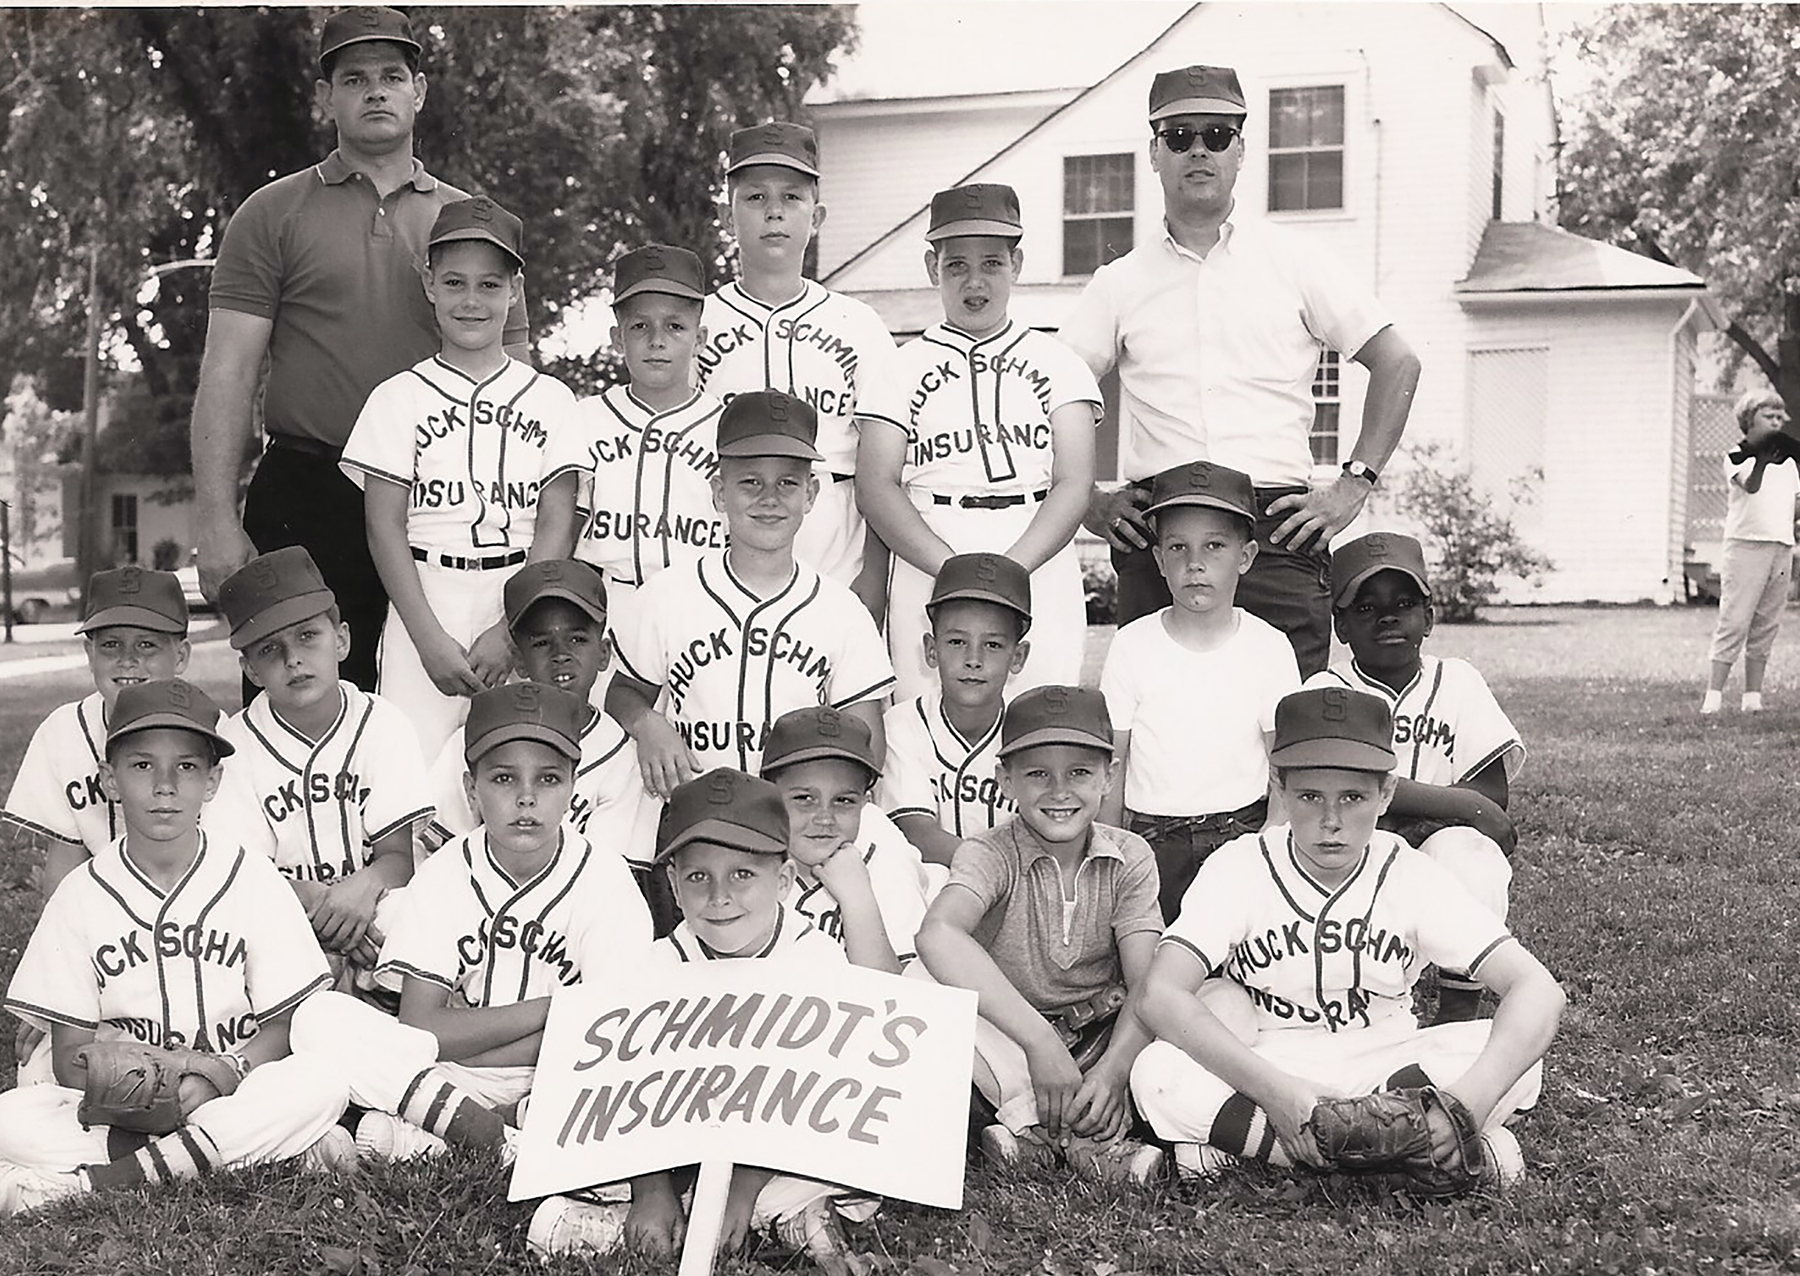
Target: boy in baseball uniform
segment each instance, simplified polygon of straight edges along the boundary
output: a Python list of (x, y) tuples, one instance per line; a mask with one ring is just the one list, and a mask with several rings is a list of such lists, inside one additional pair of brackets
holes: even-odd
[[(503, 606), (524, 678), (590, 702), (595, 682), (608, 665), (610, 647), (606, 632), (609, 596), (597, 569), (584, 562), (569, 559), (534, 562), (519, 569), (506, 582)], [(593, 710), (579, 727), (580, 758), (575, 769), (567, 819), (570, 826), (601, 850), (622, 855), (642, 888), (648, 885), (659, 806), (644, 791), (635, 745), (611, 717)], [(425, 837), (432, 850), (476, 828), (480, 819), (466, 788), (465, 730), (458, 728), (431, 770), (429, 790), (437, 810)]]
[[(1237, 838), (1204, 863), (1155, 955), (1139, 1004), (1140, 1017), (1157, 1039), (1139, 1055), (1130, 1082), (1139, 1106), (1159, 1136), (1174, 1143), (1178, 1169), (1210, 1175), (1230, 1156), (1329, 1169), (1308, 1126), (1319, 1099), (1436, 1083), (1460, 1101), (1484, 1133), (1488, 1185), (1502, 1186), (1523, 1171), (1516, 1140), (1500, 1123), (1538, 1100), (1544, 1055), (1557, 1030), (1565, 995), (1550, 973), (1440, 866), (1376, 824), (1396, 790), (1393, 720), (1384, 699), (1338, 685), (1293, 692), (1277, 707), (1272, 763), (1289, 822)], [(1412, 1013), (1412, 987), (1426, 962), (1468, 971), (1502, 999), (1496, 1020), (1420, 1028)], [(1238, 1028), (1228, 1027), (1212, 1007), (1227, 1007)]]
[(1086, 636), (1085, 596), (1073, 538), (1085, 512), (1094, 472), (1095, 427), (1103, 400), (1087, 364), (1054, 338), (1010, 320), (1007, 303), (1023, 263), (1019, 201), (1011, 186), (976, 183), (938, 192), (932, 199), (924, 266), (939, 293), (945, 319), (895, 354), (859, 402), (865, 420), (858, 451), (858, 498), (865, 516), (892, 553), (887, 622), (898, 699), (921, 695), (935, 681), (923, 653), (927, 600), (938, 570), (952, 554), (987, 550), (1012, 557), (1030, 571), (1037, 639), (1012, 689), (1079, 682)]
[[(657, 863), (665, 869), (685, 920), (653, 947), (652, 967), (718, 960), (757, 959), (816, 965), (845, 961), (844, 949), (786, 904), (795, 880), (787, 805), (773, 783), (722, 767), (676, 787), (658, 835)], [(794, 1252), (806, 1253), (828, 1272), (856, 1271), (838, 1216), (861, 1221), (875, 1214), (880, 1201), (827, 1184), (742, 1164), (734, 1166), (718, 1246), (720, 1254), (736, 1254), (759, 1232)], [(539, 1205), (528, 1230), (529, 1245), (542, 1254), (605, 1254), (625, 1245), (654, 1256), (677, 1253), (687, 1224), (685, 1196), (693, 1179), (690, 1170), (657, 1172), (631, 1180), (628, 1193), (617, 1183), (589, 1191), (589, 1201), (554, 1195)]]
[(604, 576), (615, 628), (628, 624), (637, 590), (658, 572), (726, 545), (724, 522), (712, 499), (711, 482), (718, 469), (716, 441), (719, 400), (694, 387), (694, 350), (704, 336), (701, 317), (707, 279), (698, 255), (684, 248), (654, 244), (625, 254), (614, 266), (612, 348), (624, 361), (630, 380), (580, 402), (574, 427), (552, 436), (545, 450), (533, 560), (575, 557), (593, 565)]
[(797, 124), (773, 121), (731, 134), (727, 170), (730, 220), (738, 251), (739, 278), (708, 296), (702, 318), (706, 334), (697, 351), (699, 387), (724, 403), (745, 392), (773, 388), (805, 401), (819, 417), (815, 472), (820, 490), (799, 534), (795, 552), (801, 561), (852, 590), (880, 617), (888, 562), (878, 543), (865, 547), (865, 528), (855, 495), (859, 402), (874, 364), (892, 355), (895, 343), (883, 323), (868, 305), (801, 276), (807, 249), (827, 213), (819, 198), (818, 146), (813, 130)]
[(505, 570), (524, 563), (532, 543), (543, 456), (548, 440), (572, 428), (576, 400), (565, 385), (508, 356), (503, 346), (506, 315), (522, 291), (522, 226), (517, 217), (486, 197), (446, 204), (433, 226), (424, 281), (440, 330), (441, 351), (374, 388), (345, 445), (340, 467), (363, 489), (370, 552), (392, 603), (381, 636), (378, 690), (400, 708), (416, 729), (421, 756), (433, 759), (467, 712), (469, 696), (506, 679), (512, 660), (500, 607)]
[[(606, 709), (636, 740), (646, 788), (664, 797), (678, 784), (720, 764), (754, 772), (771, 722), (787, 710), (822, 704), (848, 712), (869, 725), (879, 759), (882, 703), (892, 684), (892, 668), (869, 613), (846, 587), (797, 556), (795, 537), (819, 493), (816, 414), (805, 402), (778, 391), (751, 391), (734, 397), (720, 416), (718, 432), (719, 472), (713, 480), (714, 503), (725, 515), (731, 546), (657, 575), (641, 592), (633, 624), (616, 632), (620, 669), (607, 693)], [(666, 692), (667, 715), (653, 707)]]
[[(1480, 674), (1468, 661), (1426, 656), (1421, 649), (1433, 626), (1431, 591), (1420, 542), (1410, 536), (1381, 531), (1355, 539), (1333, 553), (1331, 571), (1335, 630), (1352, 657), (1308, 679), (1307, 686), (1344, 686), (1386, 700), (1395, 720), (1396, 790), (1377, 827), (1395, 833), (1449, 871), (1474, 898), (1503, 922), (1509, 913), (1510, 857), (1517, 836), (1508, 808), (1510, 784), (1527, 754), (1516, 730)], [(1436, 1023), (1473, 1018), (1478, 1009), (1482, 986), (1460, 972), (1439, 972)]]
[(897, 973), (916, 955), (914, 941), (926, 908), (924, 869), (917, 851), (868, 797), (879, 775), (871, 734), (863, 721), (826, 706), (789, 711), (773, 723), (762, 759), (762, 778), (774, 783), (787, 807), (790, 827), (789, 854), (795, 878), (794, 910), (825, 934), (841, 942), (851, 964)]
[(1155, 535), (1152, 552), (1172, 598), (1171, 605), (1120, 628), (1108, 652), (1101, 675), (1125, 780), (1103, 805), (1101, 819), (1131, 827), (1156, 851), (1163, 918), (1172, 921), (1189, 884), (1208, 854), (1239, 835), (1262, 827), (1268, 817), (1268, 741), (1277, 700), (1301, 685), (1293, 648), (1283, 633), (1234, 604), (1238, 583), (1256, 557), (1254, 490), (1248, 475), (1207, 461), (1174, 467), (1154, 477), (1147, 514)]
[(1030, 575), (1017, 561), (996, 552), (952, 555), (939, 570), (926, 609), (931, 628), (923, 639), (925, 660), (937, 677), (937, 689), (896, 703), (885, 715), (887, 753), (880, 787), (882, 807), (934, 870), (948, 867), (958, 845), (1017, 813), (1017, 805), (1004, 791), (998, 775), (998, 752), (1007, 681), (1027, 660), (1031, 622)]
[[(326, 963), (299, 904), (268, 860), (201, 831), (200, 812), (216, 791), (232, 745), (217, 729), (219, 709), (202, 690), (178, 679), (134, 683), (119, 690), (104, 746), (102, 781), (120, 812), (123, 834), (66, 877), (48, 903), (7, 990), (4, 1007), (50, 1034), (55, 1080), (0, 1094), (0, 1213), (13, 1214), (82, 1191), (156, 1183), (301, 1156), (335, 1129), (347, 1096), (333, 1075), (289, 1054), (288, 1017), (299, 1002), (331, 982)], [(209, 1072), (185, 1072), (180, 1081), (180, 1116), (172, 1130), (140, 1133), (110, 1125), (93, 1108), (89, 1068), (99, 1073), (108, 1042), (201, 1052)]]
[[(1145, 1184), (1161, 1166), (1162, 1152), (1127, 1137), (1132, 1112), (1127, 1084), (1133, 1061), (1149, 1038), (1125, 999), (1141, 988), (1161, 926), (1154, 856), (1136, 834), (1095, 822), (1103, 797), (1115, 778), (1112, 730), (1102, 695), (1089, 687), (1038, 687), (1014, 699), (1004, 711), (1000, 752), (1002, 782), (1019, 809), (1016, 817), (963, 843), (956, 853), (948, 882), (933, 900), (916, 943), (930, 977), (979, 994), (974, 1085), (997, 1115), (981, 1136), (983, 1152), (999, 1163), (1048, 1162), (1060, 1153), (1080, 1172)], [(1092, 1012), (1105, 1005), (1117, 1016)]]
[(401, 891), (412, 878), (414, 826), (431, 815), (416, 733), (394, 705), (340, 677), (339, 667), (354, 640), (308, 549), (293, 545), (253, 559), (221, 584), (218, 601), (245, 678), (261, 691), (220, 729), (235, 749), (223, 783), (247, 818), (232, 830), (242, 845), (271, 859), (298, 897), (344, 989), (372, 991), (376, 959)]

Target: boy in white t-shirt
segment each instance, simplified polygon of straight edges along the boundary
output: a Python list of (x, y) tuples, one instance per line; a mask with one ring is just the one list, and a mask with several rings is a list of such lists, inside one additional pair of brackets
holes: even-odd
[(1156, 852), (1163, 918), (1172, 923), (1190, 883), (1208, 855), (1229, 840), (1262, 827), (1268, 816), (1268, 744), (1277, 700), (1301, 684), (1292, 646), (1278, 630), (1234, 605), (1238, 581), (1256, 557), (1254, 488), (1248, 475), (1204, 460), (1175, 467), (1154, 477), (1148, 510), (1157, 537), (1152, 550), (1173, 600), (1172, 605), (1120, 628), (1109, 650), (1101, 679), (1126, 777), (1102, 805), (1101, 821), (1126, 825), (1145, 838)]

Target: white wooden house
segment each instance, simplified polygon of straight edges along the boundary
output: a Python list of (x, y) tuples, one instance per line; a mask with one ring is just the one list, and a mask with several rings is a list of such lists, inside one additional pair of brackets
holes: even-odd
[[(1024, 270), (1012, 306), (1016, 318), (1054, 331), (1098, 263), (1162, 234), (1160, 190), (1147, 158), (1146, 96), (1155, 71), (1204, 61), (1236, 66), (1249, 102), (1239, 207), (1303, 227), (1376, 289), (1425, 364), (1407, 441), (1445, 440), (1499, 499), (1523, 476), (1535, 482), (1536, 499), (1518, 522), (1556, 567), (1521, 599), (1625, 601), (1680, 598), (1687, 495), (1687, 413), (1697, 333), (1720, 325), (1718, 310), (1697, 277), (1555, 229), (1556, 115), (1544, 64), (1542, 15), (1536, 4), (1022, 4), (867, 6), (862, 51), (807, 106), (820, 140), (827, 219), (819, 237), (820, 278), (871, 303), (901, 338), (940, 317), (922, 265), (927, 207), (933, 190), (969, 180), (1006, 182), (1019, 190), (1026, 228)], [(1365, 382), (1360, 367), (1329, 354), (1318, 369), (1314, 451), (1323, 477), (1353, 445)], [(930, 57), (898, 56), (882, 33), (917, 36)], [(1101, 439), (1102, 477), (1112, 476), (1117, 431), (1110, 414)], [(1373, 504), (1364, 522), (1405, 525), (1391, 501)], [(1055, 71), (1034, 73), (1033, 43), (1060, 51)], [(1076, 75), (1068, 63), (1090, 44), (1097, 64)]]

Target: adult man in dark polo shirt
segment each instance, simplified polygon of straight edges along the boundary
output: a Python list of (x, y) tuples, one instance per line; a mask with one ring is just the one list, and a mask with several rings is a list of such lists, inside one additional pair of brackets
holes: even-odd
[[(1237, 603), (1289, 636), (1303, 677), (1326, 668), (1330, 641), (1329, 540), (1357, 516), (1404, 430), (1420, 363), (1371, 291), (1294, 230), (1241, 214), (1233, 192), (1243, 158), (1246, 103), (1234, 69), (1196, 65), (1155, 76), (1150, 95), (1150, 157), (1164, 193), (1165, 232), (1098, 270), (1058, 334), (1100, 376), (1117, 367), (1121, 386), (1121, 474), (1130, 481), (1116, 492), (1095, 492), (1085, 524), (1113, 548), (1121, 624), (1169, 605), (1169, 594), (1148, 547), (1153, 534), (1143, 514), (1152, 475), (1192, 460), (1210, 460), (1250, 474), (1256, 486), (1258, 554), (1238, 586)], [(1309, 488), (1311, 386), (1321, 345), (1363, 364), (1370, 372), (1361, 428), (1352, 456), (1332, 483)]]
[[(192, 423), (192, 457), (197, 496), (199, 567), (203, 591), (212, 598), (223, 579), (257, 554), (299, 543), (309, 550), (336, 595), (353, 644), (342, 674), (369, 691), (375, 687), (377, 645), (388, 600), (367, 548), (361, 491), (339, 471), (338, 456), (372, 387), (437, 351), (440, 337), (421, 280), (429, 232), (441, 206), (468, 196), (428, 175), (413, 154), (414, 120), (426, 97), (426, 78), (418, 72), (419, 47), (406, 16), (388, 8), (356, 8), (332, 14), (321, 31), (316, 101), (337, 130), (338, 148), (320, 164), (270, 183), (251, 195), (228, 223), (213, 273), (210, 322)], [(264, 411), (268, 439), (239, 520), (236, 501), (239, 468), (265, 353), (270, 361)], [(522, 305), (508, 315), (507, 352), (523, 359), (528, 335)]]

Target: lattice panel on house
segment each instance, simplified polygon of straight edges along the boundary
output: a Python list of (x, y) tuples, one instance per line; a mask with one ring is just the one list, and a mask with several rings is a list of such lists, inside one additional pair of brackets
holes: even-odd
[(1469, 461), (1475, 483), (1503, 507), (1510, 506), (1515, 492), (1523, 483), (1534, 498), (1513, 508), (1514, 525), (1528, 541), (1538, 541), (1543, 524), (1543, 475), (1548, 408), (1548, 347), (1471, 351), (1469, 361), (1467, 419), (1469, 426)]
[(1724, 454), (1736, 446), (1739, 439), (1731, 396), (1696, 391), (1691, 397), (1689, 409), (1689, 451), (1686, 543), (1700, 552), (1700, 557), (1716, 562), (1715, 548), (1722, 539), (1727, 502), (1727, 484), (1722, 467)]

